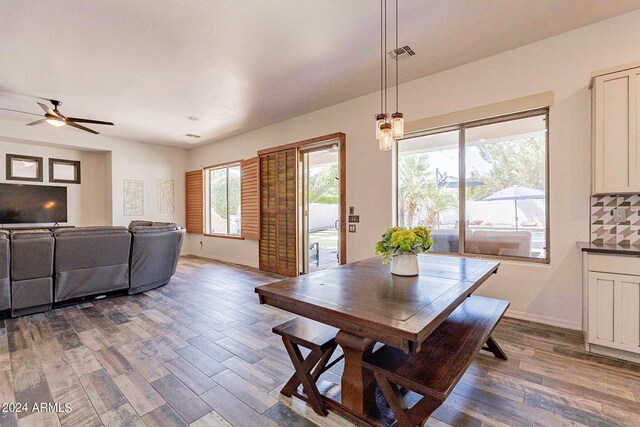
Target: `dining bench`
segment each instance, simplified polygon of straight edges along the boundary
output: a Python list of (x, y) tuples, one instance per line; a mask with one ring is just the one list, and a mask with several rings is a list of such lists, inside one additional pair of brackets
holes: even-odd
[[(481, 349), (493, 353), (496, 358), (507, 360), (506, 355), (492, 337), (491, 334), (509, 306), (510, 302), (477, 296), (470, 296), (464, 300), (434, 332), (425, 340), (419, 353), (407, 354), (399, 349), (385, 345), (364, 359), (363, 367), (373, 373), (397, 421), (396, 425), (400, 427), (421, 426), (430, 416), (447, 398)], [(422, 395), (422, 399), (409, 408), (404, 398), (406, 390)]]
[[(295, 370), (294, 374), (281, 390), (281, 394), (290, 397), (294, 395), (310, 404), (316, 413), (326, 416), (328, 412), (316, 384), (321, 375), (341, 360), (345, 356), (341, 355), (330, 361), (337, 346), (335, 339), (338, 329), (306, 318), (298, 317), (272, 328), (273, 333), (281, 336)], [(302, 355), (300, 347), (311, 350), (306, 359)], [(306, 396), (300, 394), (296, 391), (301, 383)]]

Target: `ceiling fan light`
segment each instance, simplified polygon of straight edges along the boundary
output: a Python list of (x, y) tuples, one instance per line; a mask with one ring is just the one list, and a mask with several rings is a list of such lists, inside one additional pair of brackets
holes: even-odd
[(386, 123), (388, 118), (388, 114), (384, 113), (383, 113), (376, 115), (376, 140), (380, 140), (381, 136), (380, 128), (382, 124)]
[(399, 139), (404, 137), (404, 124), (403, 113), (396, 112), (391, 115), (392, 134), (394, 139)]
[(381, 136), (379, 140), (379, 149), (382, 151), (388, 151), (392, 149), (393, 140), (392, 131), (392, 125), (388, 123), (383, 123), (379, 128)]
[(45, 121), (49, 124), (56, 127), (60, 127), (65, 125), (66, 124), (63, 120), (49, 118)]

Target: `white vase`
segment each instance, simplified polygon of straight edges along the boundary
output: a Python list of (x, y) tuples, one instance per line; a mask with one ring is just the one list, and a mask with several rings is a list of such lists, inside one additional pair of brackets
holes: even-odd
[(416, 254), (412, 253), (404, 253), (399, 255), (393, 256), (391, 269), (391, 273), (395, 275), (402, 276), (417, 276), (419, 273), (419, 269), (418, 258)]

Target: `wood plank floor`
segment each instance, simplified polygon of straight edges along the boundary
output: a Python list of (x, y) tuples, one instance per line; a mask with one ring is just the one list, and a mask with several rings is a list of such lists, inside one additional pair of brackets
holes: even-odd
[[(271, 327), (292, 317), (287, 313), (258, 303), (253, 287), (279, 279), (252, 269), (191, 257), (181, 259), (175, 278), (167, 286), (141, 295), (109, 299), (0, 322), (0, 401), (26, 404), (27, 412), (0, 412), (0, 426), (231, 426), (349, 426), (348, 422), (333, 413), (326, 418), (319, 417), (299, 400), (282, 398), (278, 393), (293, 371), (280, 339), (271, 333)], [(480, 354), (446, 403), (435, 412), (427, 426), (640, 426), (640, 366), (584, 353), (581, 333), (505, 318), (494, 335), (510, 358), (506, 363)], [(324, 381), (339, 382), (340, 363), (322, 376)], [(61, 408), (39, 406), (35, 412), (32, 404), (58, 404)], [(72, 407), (70, 412), (63, 411), (66, 403)]]

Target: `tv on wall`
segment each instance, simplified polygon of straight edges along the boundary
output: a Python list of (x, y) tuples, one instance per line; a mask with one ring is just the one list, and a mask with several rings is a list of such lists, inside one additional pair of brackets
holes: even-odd
[(60, 186), (26, 185), (19, 184), (0, 184), (0, 224), (42, 224), (63, 222), (67, 222), (67, 188)]

